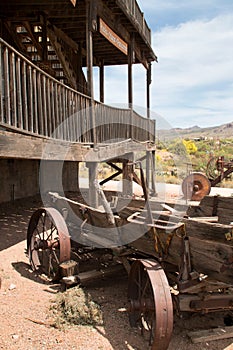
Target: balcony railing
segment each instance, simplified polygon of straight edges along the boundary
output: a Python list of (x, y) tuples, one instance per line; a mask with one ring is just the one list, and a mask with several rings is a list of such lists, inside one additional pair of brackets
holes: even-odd
[(10, 46), (0, 38), (0, 74), (1, 78), (0, 89), (0, 125), (9, 128), (26, 133), (73, 142), (96, 143), (109, 143), (127, 139), (133, 139), (140, 142), (149, 141), (154, 142), (155, 129), (155, 121), (150, 119), (144, 118), (131, 109), (126, 109), (114, 108), (92, 100), (87, 96), (80, 93), (72, 89), (61, 83), (43, 71)]
[(145, 21), (143, 12), (141, 11), (139, 6), (136, 0), (117, 0), (117, 3), (120, 8), (122, 8), (125, 13), (137, 27), (138, 32), (142, 34), (148, 43), (151, 45), (151, 32), (148, 26), (146, 21)]

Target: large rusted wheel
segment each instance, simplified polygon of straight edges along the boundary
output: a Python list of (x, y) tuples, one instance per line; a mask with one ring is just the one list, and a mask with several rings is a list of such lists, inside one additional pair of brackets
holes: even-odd
[(139, 326), (143, 335), (149, 343), (150, 349), (153, 350), (165, 350), (168, 348), (173, 328), (173, 308), (170, 288), (165, 274), (159, 263), (153, 260), (147, 259), (142, 259), (140, 260), (136, 260), (132, 265), (129, 277), (128, 297), (129, 299), (129, 317), (131, 326), (135, 327)]
[(42, 273), (43, 273), (51, 279), (56, 281), (59, 277), (59, 264), (70, 259), (70, 248), (71, 250), (70, 238), (65, 221), (61, 214), (55, 208), (42, 208), (33, 213), (29, 223), (27, 235), (27, 249), (29, 257), (29, 260), (33, 270), (37, 270)]
[(198, 201), (202, 199), (202, 198), (210, 193), (211, 187), (210, 181), (208, 179), (204, 174), (198, 172), (194, 172), (186, 177), (183, 181), (182, 186), (182, 191), (184, 195), (185, 198), (189, 200)]

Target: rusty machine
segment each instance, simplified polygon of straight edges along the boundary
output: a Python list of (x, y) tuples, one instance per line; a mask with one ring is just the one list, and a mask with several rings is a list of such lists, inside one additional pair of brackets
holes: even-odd
[(148, 343), (145, 348), (156, 350), (166, 350), (169, 345), (173, 328), (173, 312), (199, 312), (203, 313), (233, 309), (232, 278), (233, 254), (233, 231), (232, 218), (233, 198), (224, 198), (204, 197), (199, 206), (191, 207), (187, 210), (181, 207), (175, 209), (170, 205), (148, 198), (148, 190), (141, 170), (141, 181), (144, 192), (144, 198), (132, 198), (116, 197), (116, 193), (103, 193), (97, 183), (96, 188), (102, 201), (101, 208), (90, 207), (85, 200), (85, 192), (77, 193), (67, 193), (65, 197), (57, 193), (50, 193), (48, 206), (38, 209), (32, 216), (28, 227), (27, 242), (27, 249), (31, 266), (36, 271), (45, 274), (53, 280), (59, 280), (68, 284), (83, 282), (88, 275), (82, 269), (82, 256), (88, 254), (95, 258), (95, 276), (100, 277), (103, 273), (102, 268), (97, 268), (98, 257), (107, 252), (114, 257), (105, 270), (104, 275), (125, 267), (128, 274), (128, 311), (131, 326), (140, 328)]
[(221, 183), (222, 180), (227, 178), (233, 171), (233, 159), (226, 161), (222, 155), (218, 157), (211, 157), (207, 164), (206, 174), (199, 172), (193, 172), (186, 177), (183, 181), (182, 186), (182, 191), (185, 198), (190, 200), (197, 201), (201, 200), (204, 196), (210, 194), (211, 187), (215, 187), (217, 184)]

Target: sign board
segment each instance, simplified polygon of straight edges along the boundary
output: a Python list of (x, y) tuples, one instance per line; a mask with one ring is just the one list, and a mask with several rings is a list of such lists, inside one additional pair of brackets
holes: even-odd
[(76, 3), (76, 0), (70, 0), (74, 7), (75, 7)]
[(112, 30), (100, 17), (99, 22), (99, 30), (102, 35), (110, 42), (121, 51), (126, 55), (128, 54), (128, 44), (124, 41), (114, 32)]

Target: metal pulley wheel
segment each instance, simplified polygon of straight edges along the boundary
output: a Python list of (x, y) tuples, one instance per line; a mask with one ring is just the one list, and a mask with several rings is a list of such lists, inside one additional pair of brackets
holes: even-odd
[(170, 289), (165, 273), (161, 266), (157, 261), (149, 259), (141, 259), (135, 261), (132, 265), (129, 277), (128, 297), (129, 301), (129, 319), (132, 327), (139, 327), (143, 336), (148, 342), (151, 350), (167, 350), (173, 330), (173, 307)]
[(29, 257), (29, 261), (33, 270), (37, 270), (53, 280), (56, 280), (60, 278), (60, 263), (70, 260), (70, 256), (71, 246), (69, 233), (65, 221), (60, 212), (53, 208), (42, 208), (34, 212), (30, 220), (27, 235), (27, 249)]
[(197, 201), (201, 200), (202, 198), (210, 193), (211, 188), (211, 184), (209, 180), (205, 174), (198, 172), (194, 172), (186, 177), (183, 181), (182, 184), (182, 191), (185, 198), (186, 199), (190, 200)]

